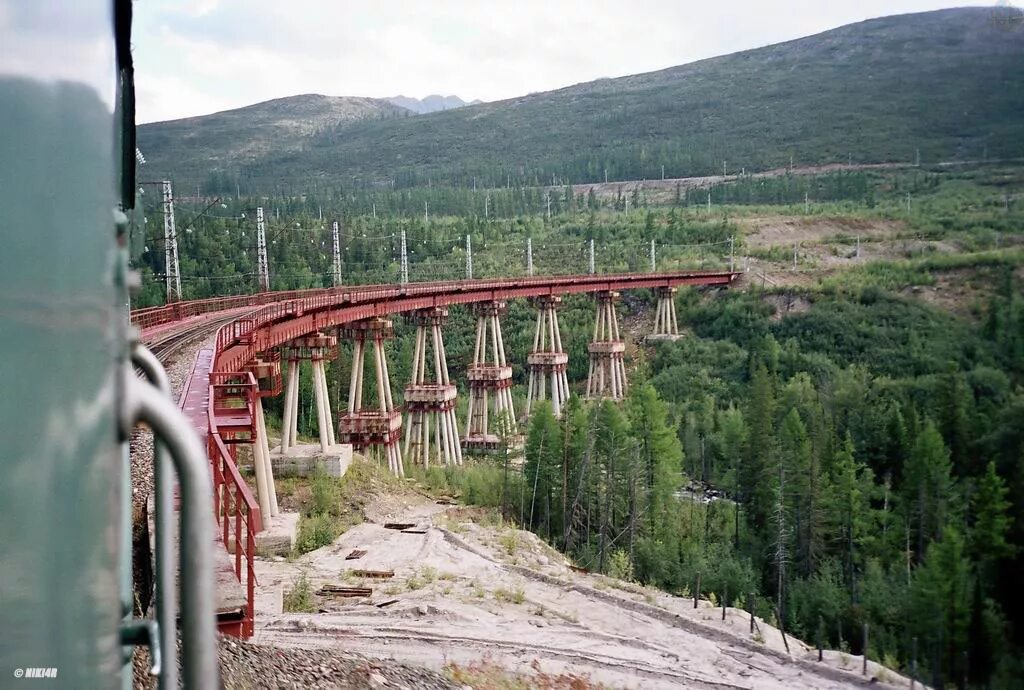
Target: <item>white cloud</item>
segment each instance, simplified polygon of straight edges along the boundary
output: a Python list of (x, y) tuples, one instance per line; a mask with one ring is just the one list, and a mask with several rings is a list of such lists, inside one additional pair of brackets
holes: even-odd
[(874, 16), (940, 8), (942, 0), (864, 0), (826, 3), (796, 0), (784, 4), (750, 0), (701, 5), (676, 0), (578, 1), (523, 0), (508, 2), (394, 0), (386, 3), (321, 0), (194, 0), (180, 5), (173, 0), (149, 0), (136, 4), (136, 55), (139, 87), (146, 95), (139, 107), (140, 122), (180, 117), (306, 92), (383, 97), (400, 94), (422, 97), (432, 92), (493, 101), (603, 77), (638, 73), (794, 38)]

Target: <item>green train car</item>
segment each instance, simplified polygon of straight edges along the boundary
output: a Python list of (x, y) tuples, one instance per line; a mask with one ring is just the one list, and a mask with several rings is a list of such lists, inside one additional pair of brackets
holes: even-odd
[[(211, 565), (212, 531), (209, 472), (198, 441), (160, 386), (167, 381), (158, 364), (133, 338), (128, 323), (130, 275), (125, 248), (135, 196), (134, 93), (131, 51), (131, 0), (0, 0), (0, 295), (0, 642), (0, 688), (84, 688), (130, 687), (132, 654), (138, 645), (148, 645), (161, 688), (177, 686), (176, 622), (181, 621), (181, 680), (188, 688), (217, 686)], [(134, 423), (146, 421), (161, 441), (157, 461), (157, 612), (147, 620), (132, 617), (130, 481), (127, 437)], [(176, 592), (170, 533), (175, 474), (181, 493), (181, 588)]]

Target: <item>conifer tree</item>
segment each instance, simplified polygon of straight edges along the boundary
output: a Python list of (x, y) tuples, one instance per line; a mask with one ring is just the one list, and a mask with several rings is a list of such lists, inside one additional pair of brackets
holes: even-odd
[(908, 518), (914, 530), (917, 557), (919, 561), (923, 558), (928, 543), (940, 536), (946, 523), (952, 487), (950, 455), (934, 422), (928, 420), (914, 442), (906, 468), (903, 486)]
[(1011, 522), (1009, 514), (1010, 503), (1007, 499), (1009, 491), (1004, 480), (997, 474), (994, 462), (989, 462), (984, 475), (980, 479), (971, 502), (973, 525), (970, 532), (970, 549), (978, 568), (980, 579), (987, 589), (993, 585), (994, 565), (1001, 559), (1013, 555), (1015, 549), (1007, 540)]
[(667, 529), (666, 512), (673, 493), (678, 489), (681, 482), (683, 451), (677, 435), (667, 422), (667, 408), (658, 396), (653, 386), (647, 383), (633, 387), (630, 391), (627, 407), (632, 432), (638, 443), (648, 501), (647, 516), (651, 532)]

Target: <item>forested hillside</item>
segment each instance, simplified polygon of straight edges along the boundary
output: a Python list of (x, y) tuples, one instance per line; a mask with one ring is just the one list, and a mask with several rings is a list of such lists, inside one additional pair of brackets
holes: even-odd
[[(398, 281), (398, 234), (408, 235), (412, 281), (463, 276), (465, 235), (473, 237), (475, 276), (522, 274), (526, 237), (532, 237), (538, 273), (586, 271), (586, 243), (595, 238), (598, 270), (648, 270), (650, 240), (656, 241), (658, 267), (726, 265), (731, 237), (739, 264), (749, 256), (758, 268), (727, 292), (681, 292), (676, 305), (687, 335), (679, 342), (629, 348), (630, 399), (622, 406), (572, 400), (560, 422), (543, 405), (526, 428), (524, 463), (491, 456), (451, 471), (433, 470), (422, 479), (474, 503), (497, 506), (587, 568), (756, 610), (805, 640), (859, 654), (864, 624), (869, 625), (869, 656), (908, 673), (916, 660), (919, 678), (940, 685), (968, 680), (973, 687), (1012, 687), (1023, 672), (1024, 612), (1014, 591), (1024, 555), (1024, 208), (1024, 174), (1019, 166), (836, 173), (731, 182), (711, 187), (712, 205), (683, 191), (657, 205), (636, 187), (605, 198), (561, 188), (550, 200), (538, 189), (359, 191), (351, 195), (248, 199), (179, 209), (183, 283), (188, 297), (255, 290), (252, 206), (264, 204), (269, 218), (270, 266), (274, 289), (330, 285), (329, 219), (341, 219), (345, 282)], [(560, 319), (574, 393), (585, 380), (593, 304), (584, 296), (566, 298)], [(505, 342), (514, 373), (516, 408), (522, 410), (533, 310), (515, 300), (504, 318)], [(144, 269), (144, 300), (160, 301), (160, 207), (151, 205), (147, 230), (133, 241)], [(473, 330), (470, 312), (455, 308), (445, 333), (449, 365), (461, 388), (471, 352)], [(396, 398), (410, 371), (413, 325), (400, 318), (388, 350)], [(770, 217), (797, 229), (821, 225), (838, 230), (800, 243), (797, 260), (788, 234), (771, 243), (750, 229)], [(651, 318), (644, 295), (630, 293), (620, 307), (626, 329), (640, 337)], [(347, 352), (328, 366), (333, 399), (343, 402), (350, 358)], [(300, 410), (300, 432), (316, 436), (315, 414)], [(779, 284), (763, 283), (756, 272), (769, 272)], [(328, 539), (337, 533), (316, 522)]]
[[(340, 123), (304, 138), (301, 147), (274, 150), (245, 161), (214, 161), (188, 143), (188, 130), (202, 126), (203, 118), (141, 126), (138, 145), (154, 162), (151, 173), (174, 179), (182, 190), (200, 188), (203, 193), (309, 193), (376, 185), (403, 187), (441, 185), (502, 187), (511, 184), (563, 183), (614, 180), (689, 176), (741, 170), (755, 171), (799, 163), (911, 161), (973, 160), (1024, 156), (1024, 23), (990, 8), (966, 8), (874, 19), (798, 40), (639, 75), (586, 83), (555, 91), (410, 118)], [(223, 134), (232, 147), (246, 148), (247, 128)]]

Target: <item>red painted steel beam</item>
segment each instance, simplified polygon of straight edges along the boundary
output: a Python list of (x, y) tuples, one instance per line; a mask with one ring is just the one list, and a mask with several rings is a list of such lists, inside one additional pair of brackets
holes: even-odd
[(371, 286), (347, 289), (340, 288), (318, 291), (304, 291), (304, 297), (274, 302), (253, 316), (259, 321), (254, 331), (243, 335), (234, 329), (218, 339), (218, 355), (215, 369), (219, 371), (236, 371), (245, 366), (256, 354), (320, 329), (343, 325), (357, 320), (423, 309), (470, 303), (554, 295), (693, 285), (729, 285), (740, 274), (729, 272), (678, 272), (670, 273), (595, 275), (421, 283), (399, 286)]

